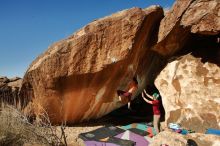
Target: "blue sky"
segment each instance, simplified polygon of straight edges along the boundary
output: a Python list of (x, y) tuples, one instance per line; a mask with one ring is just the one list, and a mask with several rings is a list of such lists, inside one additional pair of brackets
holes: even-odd
[(10, 77), (17, 76), (23, 77), (24, 74), (28, 67), (35, 58), (46, 50), (48, 46), (55, 42), (65, 38), (72, 34), (77, 30), (95, 19), (103, 17), (127, 8), (136, 7), (144, 8), (156, 4), (165, 7), (171, 7), (175, 0), (0, 0), (0, 76), (6, 76)]

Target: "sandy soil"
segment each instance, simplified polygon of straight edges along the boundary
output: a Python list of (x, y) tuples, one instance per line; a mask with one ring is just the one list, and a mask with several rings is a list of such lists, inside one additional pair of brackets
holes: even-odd
[[(67, 142), (69, 146), (84, 146), (84, 141), (79, 138), (78, 137), (79, 134), (82, 133), (88, 132), (96, 129), (100, 127), (109, 125), (118, 126), (126, 125), (131, 123), (136, 122), (144, 121), (144, 119), (128, 119), (128, 117), (124, 118), (123, 117), (121, 118), (109, 116), (108, 116), (103, 117), (103, 118), (87, 122), (85, 122), (80, 124), (72, 125), (68, 125), (65, 129), (65, 133), (67, 137)], [(59, 133), (61, 133), (60, 126), (57, 127)]]
[[(78, 135), (81, 133), (83, 133), (91, 131), (99, 128), (103, 126), (108, 125), (111, 123), (112, 117), (106, 116), (107, 117), (103, 117), (103, 118), (91, 121), (78, 124), (72, 125), (67, 125), (65, 128), (65, 135), (68, 137), (66, 138), (68, 146), (84, 146), (84, 143), (82, 139), (78, 138)], [(57, 129), (60, 136), (61, 134), (61, 127), (59, 126), (57, 126)]]

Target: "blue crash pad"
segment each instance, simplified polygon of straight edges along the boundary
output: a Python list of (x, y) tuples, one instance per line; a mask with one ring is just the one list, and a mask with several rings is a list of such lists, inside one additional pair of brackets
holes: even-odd
[(212, 134), (219, 135), (220, 137), (220, 130), (216, 129), (214, 129), (210, 128), (206, 130), (206, 134)]

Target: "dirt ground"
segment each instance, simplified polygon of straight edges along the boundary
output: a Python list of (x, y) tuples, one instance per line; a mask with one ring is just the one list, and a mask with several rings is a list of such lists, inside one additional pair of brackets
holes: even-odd
[[(99, 128), (105, 126), (111, 125), (116, 126), (120, 126), (129, 124), (135, 122), (145, 122), (147, 121), (143, 118), (139, 118), (121, 117), (121, 118), (113, 116), (106, 116), (100, 119), (94, 120), (93, 120), (89, 122), (85, 122), (80, 124), (72, 125), (67, 125), (67, 127), (65, 129), (65, 133), (67, 137), (67, 142), (69, 146), (84, 146), (84, 143), (82, 139), (78, 138), (78, 135), (81, 133), (83, 133), (91, 131)], [(61, 133), (60, 126), (57, 127), (57, 128), (60, 133), (59, 134)]]

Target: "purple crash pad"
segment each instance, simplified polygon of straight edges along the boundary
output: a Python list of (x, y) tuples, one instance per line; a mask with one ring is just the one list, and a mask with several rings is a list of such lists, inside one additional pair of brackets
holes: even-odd
[(102, 142), (96, 141), (84, 141), (85, 145), (86, 146), (119, 146), (119, 145), (111, 143)]
[(110, 138), (105, 141), (98, 140), (94, 140), (84, 141), (85, 145), (86, 146), (135, 146), (135, 142), (129, 140), (125, 140), (115, 137), (108, 137)]
[(142, 136), (134, 133), (128, 130), (120, 134), (115, 136), (115, 137), (120, 138), (126, 140), (128, 140), (136, 142), (136, 145), (134, 146), (148, 146), (149, 144), (149, 142)]

